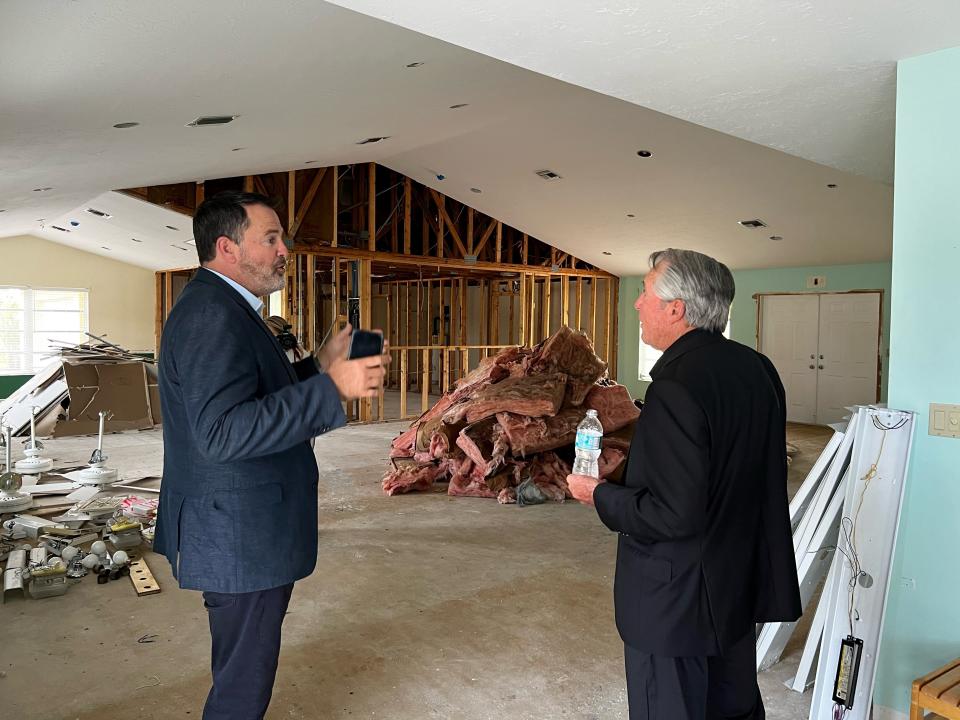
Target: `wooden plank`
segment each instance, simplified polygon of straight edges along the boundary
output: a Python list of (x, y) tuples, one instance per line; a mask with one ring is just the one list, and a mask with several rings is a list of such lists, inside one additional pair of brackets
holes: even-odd
[(450, 378), (449, 355), (448, 348), (441, 348), (440, 353), (442, 360), (442, 393), (445, 393), (449, 390)]
[(312, 352), (316, 347), (317, 340), (316, 333), (317, 302), (316, 289), (316, 265), (317, 257), (312, 254), (307, 256), (307, 264), (305, 317), (306, 329), (305, 339), (306, 343), (306, 349)]
[(254, 192), (254, 183), (253, 176), (247, 175), (244, 179), (244, 187), (243, 185), (244, 192)]
[(619, 348), (618, 338), (619, 320), (619, 314), (617, 310), (619, 297), (619, 279), (608, 280), (613, 286), (613, 302), (612, 306), (613, 310), (612, 319), (613, 323), (612, 336), (612, 357), (608, 369), (610, 378), (616, 381), (617, 377), (618, 354)]
[(430, 370), (430, 350), (424, 348), (421, 355), (421, 413), (426, 412), (429, 406)]
[(605, 300), (605, 352), (604, 359), (609, 365), (612, 357), (612, 352), (613, 318), (611, 317), (612, 305), (612, 296), (613, 284), (608, 278), (605, 282), (606, 287)]
[[(360, 321), (363, 328), (371, 329), (372, 307), (371, 264), (371, 260), (361, 260), (360, 265)], [(360, 421), (369, 422), (372, 418), (372, 398), (362, 398), (360, 405)], [(382, 388), (379, 396), (382, 398)]]
[(315, 198), (327, 169), (325, 168), (319, 168), (311, 183), (301, 204), (297, 211), (292, 223), (291, 229), (287, 232), (291, 241), (294, 239)]
[[(528, 279), (526, 275), (521, 275), (520, 280), (520, 289), (519, 330), (518, 344), (522, 346), (532, 346), (532, 343), (528, 343), (528, 315), (527, 311), (528, 293), (527, 289), (528, 285)], [(510, 340), (513, 341), (512, 327), (513, 329), (513, 309), (511, 306), (511, 317), (509, 325), (510, 329)]]
[(264, 182), (261, 176), (257, 175), (258, 176), (253, 176), (254, 190), (259, 193), (266, 196), (270, 195), (267, 190)]
[(287, 216), (286, 229), (288, 237), (292, 242), (293, 236), (292, 230), (295, 219), (296, 211), (296, 171), (291, 170), (287, 172)]
[(431, 187), (430, 192), (438, 208), (441, 219), (445, 221), (450, 234), (462, 256), (468, 254), (461, 240), (455, 224), (451, 219), (445, 206), (445, 197)]
[(474, 210), (472, 207), (468, 207), (467, 242), (467, 254), (474, 255)]
[(460, 324), (459, 340), (460, 344), (467, 344), (467, 324), (466, 310), (467, 288), (467, 278), (460, 278), (460, 291), (458, 311)]
[[(444, 258), (445, 248), (445, 213), (443, 213), (438, 215), (437, 224), (437, 258)], [(441, 195), (441, 203), (445, 202)]]
[[(511, 291), (509, 295), (509, 306), (508, 310), (509, 314), (508, 329), (508, 341), (510, 345), (515, 344), (514, 330), (515, 326), (514, 320), (515, 308), (515, 300), (516, 296), (511, 287)], [(517, 342), (522, 345), (523, 343), (522, 338)], [(498, 330), (497, 338), (499, 341), (499, 328)], [(499, 302), (498, 304), (498, 314), (499, 312)]]
[(544, 287), (543, 310), (541, 316), (542, 338), (550, 337), (552, 325), (551, 305), (553, 281), (551, 277), (544, 280)]
[(521, 263), (523, 265), (528, 265), (528, 258), (529, 242), (527, 233), (523, 233), (522, 238)]
[(404, 182), (404, 199), (403, 252), (408, 256), (411, 252), (411, 234), (412, 212), (412, 181), (410, 177), (405, 177)]
[(500, 264), (502, 260), (502, 222), (498, 221), (496, 223), (496, 240), (495, 263)]
[(205, 198), (205, 186), (203, 182), (197, 182), (195, 185), (195, 209), (198, 208)]
[(165, 317), (164, 310), (164, 272), (155, 272), (155, 357), (159, 357), (159, 351), (163, 325)]
[(570, 291), (569, 286), (570, 280), (565, 277), (560, 278), (561, 286), (561, 300), (562, 304), (561, 317), (561, 324), (564, 326), (569, 326), (569, 317)]
[(173, 293), (172, 286), (173, 272), (166, 272), (164, 276), (164, 322), (168, 318), (172, 308), (172, 304)]
[(332, 182), (332, 235), (331, 246), (335, 248), (338, 246), (338, 227), (339, 193), (339, 173), (338, 166), (332, 166), (333, 175)]
[(161, 589), (159, 584), (154, 577), (144, 558), (138, 558), (131, 561), (129, 567), (131, 581), (138, 597), (160, 593)]
[(398, 252), (398, 215), (396, 211), (397, 207), (397, 195), (396, 186), (393, 186), (390, 191), (390, 204), (391, 210), (390, 217), (391, 251), (395, 253)]
[(404, 420), (407, 416), (407, 377), (408, 373), (407, 360), (407, 350), (400, 350), (400, 418)]
[(592, 301), (591, 304), (591, 311), (590, 326), (591, 330), (590, 337), (591, 341), (595, 346), (596, 338), (597, 316), (598, 283), (597, 278), (593, 278), (591, 284), (592, 285), (591, 292)]
[(583, 277), (576, 277), (576, 317), (575, 328), (578, 332), (581, 328), (582, 321), (583, 283)]
[(368, 164), (368, 203), (367, 228), (369, 236), (368, 241), (368, 250), (372, 252), (376, 250), (376, 163), (372, 162)]

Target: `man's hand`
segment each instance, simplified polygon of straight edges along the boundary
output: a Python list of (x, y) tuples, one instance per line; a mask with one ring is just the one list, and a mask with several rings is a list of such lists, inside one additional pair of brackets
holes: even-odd
[(571, 495), (580, 502), (587, 505), (594, 506), (593, 495), (593, 491), (600, 482), (598, 479), (588, 476), (576, 474), (569, 474), (566, 478)]
[(354, 360), (338, 359), (334, 360), (327, 370), (327, 374), (335, 384), (343, 400), (349, 400), (376, 396), (382, 387), (385, 371), (384, 356), (374, 356)]
[(348, 352), (352, 330), (351, 324), (347, 323), (343, 329), (332, 338), (321, 348), (315, 352), (316, 359), (323, 371), (329, 373), (330, 366), (336, 361), (341, 359), (345, 360)]

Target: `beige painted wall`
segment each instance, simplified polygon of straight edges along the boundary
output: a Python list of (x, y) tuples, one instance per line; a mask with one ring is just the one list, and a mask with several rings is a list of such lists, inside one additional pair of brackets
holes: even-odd
[(0, 285), (15, 285), (36, 287), (89, 289), (90, 332), (106, 337), (111, 341), (131, 351), (155, 352), (154, 321), (155, 279), (152, 271), (130, 265), (31, 236), (0, 238)]

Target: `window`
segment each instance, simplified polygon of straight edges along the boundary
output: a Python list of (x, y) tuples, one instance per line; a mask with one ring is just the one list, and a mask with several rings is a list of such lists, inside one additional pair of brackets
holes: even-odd
[(56, 353), (62, 343), (75, 344), (87, 340), (86, 332), (89, 328), (88, 305), (88, 291), (71, 289), (39, 289), (24, 287), (0, 286), (0, 375), (22, 375), (34, 373), (50, 362), (50, 353)]
[[(662, 354), (662, 352), (643, 343), (641, 338), (639, 342), (639, 348), (638, 379), (644, 381), (651, 381), (650, 372), (655, 364)], [(724, 337), (729, 338), (731, 330), (731, 322), (728, 315), (728, 321), (723, 333)]]

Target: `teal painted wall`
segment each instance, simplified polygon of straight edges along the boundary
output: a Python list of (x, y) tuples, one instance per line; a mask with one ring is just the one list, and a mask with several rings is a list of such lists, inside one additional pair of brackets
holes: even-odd
[(909, 707), (910, 683), (915, 678), (960, 655), (960, 574), (956, 557), (960, 542), (960, 440), (928, 436), (928, 406), (930, 402), (960, 403), (960, 336), (957, 319), (960, 264), (960, 126), (956, 123), (960, 113), (960, 47), (899, 62), (897, 92), (892, 315), (889, 395), (890, 407), (918, 412), (887, 609), (875, 696), (876, 703), (905, 713)]
[[(759, 293), (784, 292), (806, 292), (806, 278), (811, 275), (821, 275), (826, 277), (825, 291), (843, 291), (859, 289), (883, 290), (881, 353), (881, 401), (886, 399), (888, 343), (890, 331), (891, 263), (885, 262), (870, 264), (783, 268), (733, 271), (737, 292), (731, 310), (731, 338), (751, 347), (756, 347), (756, 302), (752, 295)], [(637, 379), (639, 326), (633, 303), (638, 295), (642, 276), (621, 277), (619, 305), (618, 381), (627, 386), (634, 396), (642, 397), (648, 384)]]

